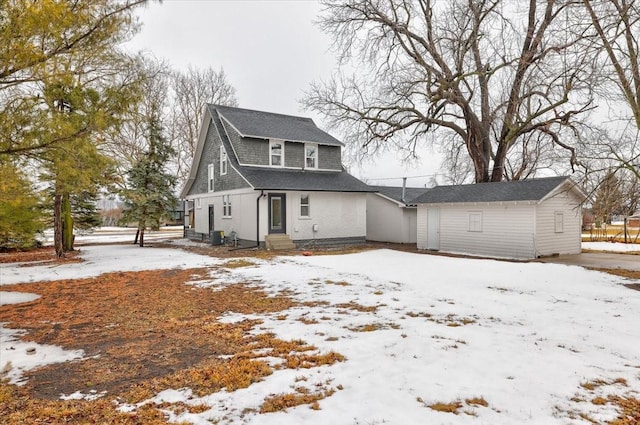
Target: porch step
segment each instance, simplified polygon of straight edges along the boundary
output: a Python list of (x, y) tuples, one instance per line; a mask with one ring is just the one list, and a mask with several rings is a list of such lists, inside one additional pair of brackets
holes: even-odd
[(271, 234), (266, 236), (265, 241), (265, 245), (268, 250), (291, 250), (296, 249), (295, 245), (287, 234)]

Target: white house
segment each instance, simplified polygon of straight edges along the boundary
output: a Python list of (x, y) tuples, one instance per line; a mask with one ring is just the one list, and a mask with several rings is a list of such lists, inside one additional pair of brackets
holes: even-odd
[(234, 235), (243, 246), (255, 245), (276, 247), (276, 240), (288, 247), (316, 244), (344, 244), (361, 243), (366, 240), (366, 193), (373, 191), (367, 185), (343, 170), (341, 154), (342, 143), (317, 127), (311, 119), (252, 110), (207, 104), (190, 174), (181, 195), (186, 202), (187, 238), (206, 240), (222, 231), (227, 236)]
[(412, 201), (418, 205), (417, 216), (417, 248), (492, 257), (530, 259), (557, 254), (572, 254), (581, 252), (581, 206), (587, 196), (569, 177), (553, 177), (532, 180), (435, 187)]
[(429, 190), (424, 188), (415, 188), (384, 186), (371, 186), (376, 192), (367, 195), (367, 239), (371, 241), (415, 244), (417, 240), (417, 205), (408, 202)]

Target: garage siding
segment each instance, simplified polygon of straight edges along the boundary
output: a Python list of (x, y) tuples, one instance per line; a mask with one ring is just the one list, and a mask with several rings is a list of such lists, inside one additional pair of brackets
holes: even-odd
[[(537, 230), (536, 247), (538, 254), (543, 256), (555, 254), (573, 254), (581, 252), (581, 213), (580, 202), (573, 192), (562, 191), (541, 203), (537, 208), (536, 223)], [(556, 232), (556, 213), (562, 213), (562, 232)]]

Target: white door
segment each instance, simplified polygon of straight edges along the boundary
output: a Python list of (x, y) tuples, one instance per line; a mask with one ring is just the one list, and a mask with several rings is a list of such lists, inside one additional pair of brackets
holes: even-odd
[(427, 208), (427, 249), (432, 250), (439, 250), (440, 244), (439, 232), (440, 224), (440, 208)]

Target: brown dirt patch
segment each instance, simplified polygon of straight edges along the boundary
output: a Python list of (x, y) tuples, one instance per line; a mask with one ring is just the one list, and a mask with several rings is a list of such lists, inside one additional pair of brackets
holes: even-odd
[[(28, 330), (22, 339), (39, 343), (58, 345), (66, 349), (81, 349), (86, 352), (83, 360), (56, 364), (30, 371), (26, 385), (18, 388), (5, 382), (0, 384), (0, 423), (164, 423), (164, 415), (145, 406), (133, 415), (115, 413), (113, 400), (135, 403), (152, 396), (163, 389), (189, 387), (197, 394), (206, 394), (225, 388), (229, 390), (245, 387), (271, 373), (273, 369), (254, 354), (255, 350), (270, 350), (270, 356), (282, 358), (282, 367), (312, 367), (344, 360), (338, 353), (320, 354), (307, 353), (316, 348), (299, 341), (282, 341), (269, 334), (253, 335), (249, 333), (259, 321), (247, 321), (231, 324), (219, 323), (217, 318), (225, 312), (254, 313), (278, 312), (296, 305), (286, 294), (273, 297), (256, 288), (241, 284), (227, 285), (216, 291), (185, 284), (186, 282), (204, 279), (217, 269), (197, 269), (110, 273), (93, 278), (11, 285), (11, 290), (40, 294), (41, 298), (29, 303), (0, 306), (0, 322), (5, 322), (7, 327)], [(108, 396), (94, 401), (75, 400), (65, 401), (58, 400), (61, 394), (70, 394), (77, 391), (100, 393), (106, 391)]]
[(63, 258), (57, 258), (54, 249), (51, 247), (46, 247), (25, 251), (18, 251), (4, 252), (0, 253), (0, 263), (34, 263), (31, 265), (40, 265), (43, 263), (50, 263), (55, 262), (60, 263), (81, 262), (82, 260), (78, 257), (79, 251), (75, 251), (67, 252)]

